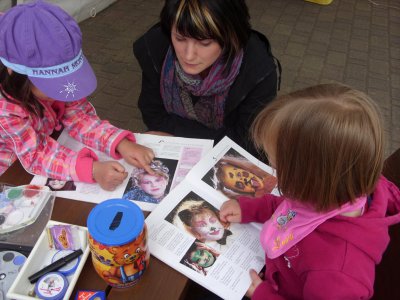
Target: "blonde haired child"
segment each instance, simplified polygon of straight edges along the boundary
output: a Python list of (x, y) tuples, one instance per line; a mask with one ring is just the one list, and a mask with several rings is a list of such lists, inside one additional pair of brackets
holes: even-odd
[(282, 196), (266, 195), (256, 199), (243, 197), (238, 200), (229, 200), (222, 205), (220, 215), (222, 220), (233, 222), (262, 222), (261, 243), (266, 253), (266, 273), (264, 281), (252, 270), (250, 274), (252, 282), (247, 294), (254, 299), (368, 299), (372, 297), (375, 269), (375, 265), (379, 263), (389, 242), (388, 226), (400, 221), (400, 193), (396, 186), (381, 176), (383, 162), (384, 136), (378, 107), (368, 96), (347, 86), (336, 84), (322, 84), (279, 97), (259, 113), (252, 126), (252, 133), (256, 146), (264, 151), (277, 172), (278, 186)]

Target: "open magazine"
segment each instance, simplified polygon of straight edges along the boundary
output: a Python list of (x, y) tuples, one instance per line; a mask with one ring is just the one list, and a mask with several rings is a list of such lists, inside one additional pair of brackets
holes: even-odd
[(252, 268), (259, 272), (265, 264), (264, 253), (259, 240), (261, 225), (253, 223), (247, 224), (224, 223), (219, 218), (219, 208), (225, 200), (243, 195), (257, 197), (267, 193), (278, 193), (276, 189), (276, 180), (273, 169), (256, 159), (226, 136), (210, 151), (201, 160), (188, 174), (185, 179), (170, 193), (166, 197), (145, 220), (149, 230), (149, 247), (151, 254), (196, 282), (224, 299), (242, 299), (251, 282), (248, 270)]
[[(65, 198), (97, 203), (107, 199), (118, 198), (124, 198), (134, 201), (143, 210), (150, 211), (155, 208), (174, 187), (184, 179), (187, 174), (196, 164), (213, 146), (213, 140), (201, 139), (194, 139), (152, 135), (144, 134), (135, 134), (137, 143), (144, 145), (154, 150), (155, 156), (151, 166), (157, 175), (151, 175), (141, 169), (128, 164), (122, 159), (118, 161), (126, 168), (129, 175), (122, 184), (113, 191), (105, 191), (97, 184), (91, 184), (79, 182), (55, 180), (41, 176), (34, 176), (30, 183), (40, 185), (46, 185), (52, 190), (56, 192), (56, 196)], [(58, 139), (59, 143), (67, 146), (74, 151), (79, 151), (84, 145), (69, 136), (65, 129)], [(112, 160), (105, 154), (92, 149), (98, 156), (100, 160)]]

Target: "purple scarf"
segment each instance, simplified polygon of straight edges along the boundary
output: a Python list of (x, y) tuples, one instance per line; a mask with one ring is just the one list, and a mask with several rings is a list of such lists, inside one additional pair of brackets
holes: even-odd
[[(200, 75), (190, 75), (185, 73), (182, 69), (171, 47), (170, 47), (165, 58), (161, 74), (160, 89), (164, 105), (168, 113), (173, 113), (187, 119), (195, 120), (210, 128), (218, 129), (223, 126), (225, 103), (230, 88), (239, 72), (243, 56), (242, 50), (234, 59), (229, 73), (225, 77), (223, 73), (224, 65), (220, 58), (213, 64), (206, 78), (202, 79)], [(193, 105), (192, 95), (200, 98)]]

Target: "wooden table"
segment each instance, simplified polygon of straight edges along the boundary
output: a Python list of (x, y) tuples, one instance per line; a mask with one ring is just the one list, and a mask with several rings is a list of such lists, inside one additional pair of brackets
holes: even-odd
[[(151, 257), (149, 267), (138, 284), (130, 288), (120, 289), (110, 287), (99, 276), (94, 269), (91, 260), (89, 256), (77, 282), (74, 292), (71, 296), (75, 297), (76, 291), (85, 289), (96, 290), (105, 290), (108, 294), (107, 299), (112, 300), (122, 300), (127, 299), (131, 300), (140, 299), (183, 299), (189, 282), (188, 278), (168, 266), (153, 256)], [(86, 226), (87, 217), (91, 210), (96, 205), (91, 203), (56, 197), (51, 219), (57, 221), (84, 226)], [(33, 176), (25, 171), (17, 160), (0, 178), (0, 182), (3, 182), (15, 185), (22, 185), (30, 183)]]
[[(125, 289), (121, 289), (111, 288), (98, 276), (93, 267), (90, 259), (88, 259), (76, 285), (73, 297), (78, 289), (83, 289), (106, 290), (108, 293), (107, 299), (113, 300), (136, 299), (184, 299), (189, 281), (186, 277), (155, 258), (151, 256), (150, 266), (139, 283), (133, 287)], [(373, 299), (400, 299), (400, 286), (398, 283), (398, 276), (400, 268), (400, 223), (390, 228), (391, 241), (389, 246), (383, 257), (381, 264), (377, 266), (375, 284), (374, 288), (375, 292)], [(84, 202), (60, 198), (56, 198), (52, 216), (53, 220), (74, 224), (82, 226), (86, 226), (86, 220), (90, 210), (94, 207), (93, 203)], [(17, 161), (0, 178), (0, 182), (5, 182), (17, 185), (21, 185), (29, 183), (32, 176), (25, 171)], [(383, 174), (398, 186), (400, 186), (400, 148), (386, 160)]]

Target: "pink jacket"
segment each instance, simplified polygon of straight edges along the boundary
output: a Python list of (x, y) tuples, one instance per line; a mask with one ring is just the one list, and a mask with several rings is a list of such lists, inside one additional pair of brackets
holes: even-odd
[(40, 118), (28, 112), (17, 104), (11, 103), (0, 97), (0, 176), (18, 158), (25, 169), (30, 173), (61, 180), (69, 180), (87, 182), (93, 182), (92, 173), (93, 161), (97, 160), (96, 154), (88, 148), (84, 148), (77, 153), (59, 143), (49, 136), (55, 131), (61, 130), (63, 126), (70, 136), (86, 145), (103, 152), (115, 159), (122, 158), (116, 151), (116, 146), (125, 137), (135, 142), (135, 137), (131, 132), (116, 128), (107, 121), (101, 121), (97, 115), (92, 105), (85, 99), (68, 103), (56, 101), (51, 104), (46, 101), (41, 101), (44, 107), (44, 117)]
[[(327, 299), (367, 299), (372, 298), (375, 273), (375, 266), (380, 262), (389, 242), (388, 226), (400, 222), (400, 191), (394, 184), (381, 177), (374, 192), (369, 206), (363, 215), (355, 218), (342, 216), (333, 217), (320, 225), (310, 234), (282, 255), (274, 259), (266, 259), (266, 272), (264, 281), (256, 289), (252, 298), (256, 300), (263, 299), (273, 300), (278, 299), (308, 299), (312, 300)], [(272, 214), (283, 198), (270, 195), (266, 195), (258, 199), (243, 197), (238, 200), (242, 210), (242, 222), (265, 222)]]

